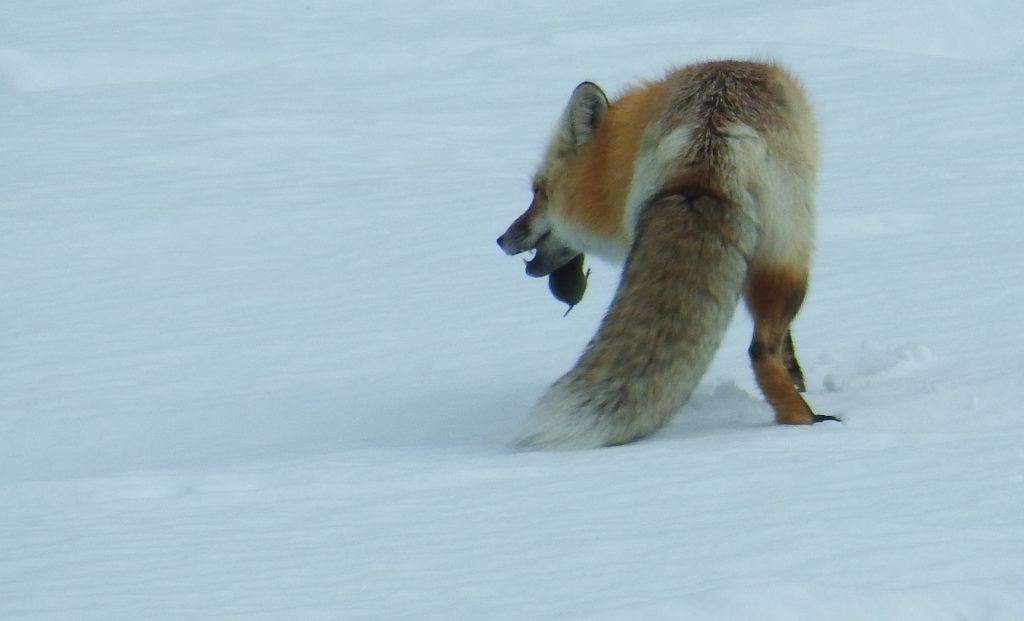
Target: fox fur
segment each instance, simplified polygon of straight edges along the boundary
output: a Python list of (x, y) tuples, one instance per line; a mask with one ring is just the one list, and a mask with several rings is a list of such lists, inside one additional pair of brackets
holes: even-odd
[(507, 254), (537, 251), (525, 268), (531, 276), (549, 276), (587, 253), (625, 264), (620, 284), (603, 322), (574, 367), (551, 386), (535, 408), (518, 446), (529, 448), (584, 448), (628, 443), (655, 432), (685, 403), (710, 363), (742, 295), (755, 323), (749, 353), (755, 376), (779, 424), (809, 424), (834, 418), (816, 415), (798, 393), (804, 386), (788, 329), (805, 295), (814, 235), (813, 195), (817, 157), (816, 131), (811, 109), (798, 83), (786, 70), (773, 63), (728, 60), (699, 63), (671, 71), (662, 79), (635, 86), (611, 103), (599, 86), (585, 81), (574, 90), (533, 181), (533, 201), (497, 241)]

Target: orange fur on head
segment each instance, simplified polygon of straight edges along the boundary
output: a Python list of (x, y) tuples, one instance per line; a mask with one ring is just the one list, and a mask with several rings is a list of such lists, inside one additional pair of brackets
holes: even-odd
[(566, 212), (562, 217), (596, 235), (617, 237), (623, 228), (624, 207), (634, 171), (634, 166), (643, 134), (661, 104), (666, 85), (663, 81), (627, 91), (614, 102), (605, 114), (593, 136), (580, 150), (578, 157), (566, 163), (567, 197)]

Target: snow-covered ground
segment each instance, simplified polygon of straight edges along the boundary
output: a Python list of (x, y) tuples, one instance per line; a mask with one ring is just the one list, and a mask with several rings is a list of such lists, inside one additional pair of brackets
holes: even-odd
[[(1014, 1), (724, 1), (715, 3), (449, 0), (10, 1), (0, 28), (0, 619), (314, 619), (378, 620), (887, 619), (1024, 619), (1024, 348), (1021, 231), (1024, 226), (1024, 5)], [(507, 447), (542, 390), (571, 365), (599, 322), (617, 282), (617, 269), (595, 262), (588, 295), (570, 315), (492, 241), (529, 202), (528, 178), (571, 87), (588, 78), (613, 92), (675, 64), (722, 56), (775, 57), (800, 75), (818, 112), (824, 150), (819, 190), (820, 232), (811, 290), (794, 330), (814, 406), (845, 421), (806, 428), (777, 428), (753, 383), (745, 354), (750, 321), (740, 313), (696, 395), (665, 430), (634, 446), (582, 452), (518, 454)]]

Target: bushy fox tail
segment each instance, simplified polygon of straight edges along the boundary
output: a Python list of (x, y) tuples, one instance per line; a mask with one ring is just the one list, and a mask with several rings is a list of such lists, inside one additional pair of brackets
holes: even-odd
[(521, 448), (586, 448), (627, 443), (643, 437), (658, 429), (684, 404), (711, 362), (737, 304), (757, 237), (756, 223), (740, 206), (708, 192), (697, 194), (682, 192), (659, 195), (643, 210), (617, 293), (599, 329), (574, 368), (553, 384), (535, 407), (526, 431), (517, 442)]

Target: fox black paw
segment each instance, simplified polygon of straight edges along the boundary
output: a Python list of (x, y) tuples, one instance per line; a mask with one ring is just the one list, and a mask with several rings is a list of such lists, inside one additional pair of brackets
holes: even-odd
[(843, 422), (840, 418), (834, 416), (828, 415), (824, 415), (814, 414), (812, 424), (831, 421), (836, 422)]

